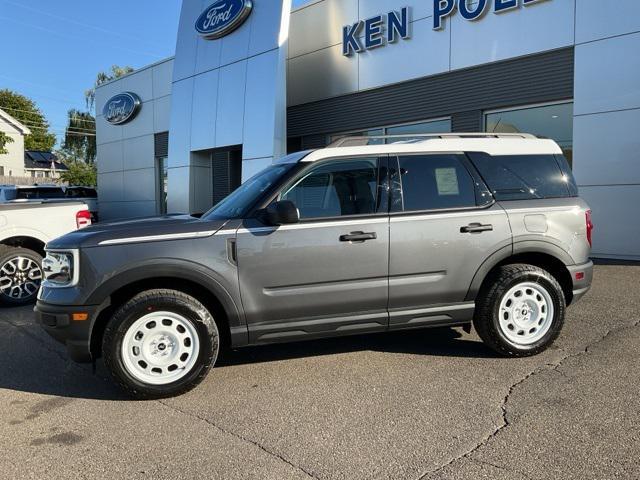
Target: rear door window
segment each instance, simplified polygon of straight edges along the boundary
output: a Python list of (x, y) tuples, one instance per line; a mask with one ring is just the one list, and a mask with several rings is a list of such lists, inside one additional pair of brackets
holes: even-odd
[(552, 198), (577, 196), (577, 188), (573, 177), (564, 157), (557, 158), (553, 155), (515, 155), (493, 156), (483, 153), (470, 153), (469, 156), (497, 200), (519, 200)]
[(394, 198), (391, 211), (418, 211), (452, 209), (473, 207), (477, 206), (476, 193), (476, 182), (463, 163), (459, 156), (455, 154), (436, 154), (426, 155), (398, 156), (399, 171), (394, 176), (394, 191), (400, 183), (402, 194), (401, 202)]

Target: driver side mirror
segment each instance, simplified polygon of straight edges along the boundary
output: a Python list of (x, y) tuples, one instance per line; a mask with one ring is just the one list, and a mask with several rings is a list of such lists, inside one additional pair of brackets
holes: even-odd
[(265, 209), (265, 213), (266, 221), (271, 225), (282, 225), (299, 223), (300, 219), (298, 210), (296, 206), (292, 201), (286, 200), (278, 201), (271, 204)]

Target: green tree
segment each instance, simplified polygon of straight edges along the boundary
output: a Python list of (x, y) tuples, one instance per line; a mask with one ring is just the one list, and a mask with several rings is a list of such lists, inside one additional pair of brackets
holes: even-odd
[(95, 117), (88, 112), (82, 112), (75, 109), (68, 110), (68, 120), (62, 150), (66, 157), (70, 157), (76, 160), (81, 160), (88, 163), (94, 163), (96, 155), (96, 140)]
[(91, 164), (94, 163), (96, 156), (96, 138), (95, 117), (92, 113), (95, 106), (95, 96), (96, 88), (104, 83), (118, 78), (134, 71), (134, 68), (128, 66), (122, 67), (114, 65), (109, 72), (99, 72), (96, 77), (93, 87), (85, 92), (85, 98), (87, 111), (83, 112), (76, 109), (72, 109), (68, 111), (67, 126), (65, 132), (65, 138), (62, 147), (57, 153), (60, 157), (66, 158), (68, 162), (81, 161)]
[(90, 164), (94, 162), (96, 157), (96, 139), (95, 116), (91, 114), (95, 106), (95, 89), (104, 83), (118, 78), (134, 71), (134, 68), (128, 66), (122, 67), (114, 65), (109, 72), (99, 72), (96, 77), (93, 87), (85, 92), (85, 98), (87, 111), (83, 112), (76, 109), (72, 109), (68, 111), (67, 126), (65, 132), (65, 138), (61, 149), (56, 153), (70, 161), (83, 161)]
[(82, 161), (74, 160), (64, 162), (69, 170), (61, 173), (61, 180), (68, 183), (69, 185), (86, 186), (95, 187), (97, 184), (97, 170), (95, 164), (88, 164)]
[(8, 143), (12, 143), (13, 141), (14, 140), (3, 132), (0, 132), (0, 154), (5, 154), (9, 152), (5, 148)]
[(109, 72), (99, 72), (93, 87), (85, 91), (86, 106), (89, 111), (93, 111), (95, 104), (95, 98), (96, 88), (103, 84), (121, 77), (134, 71), (133, 67), (127, 66), (121, 67), (114, 64)]
[(56, 138), (54, 134), (49, 131), (49, 124), (40, 110), (32, 100), (22, 95), (7, 89), (2, 89), (0, 92), (0, 108), (4, 110), (10, 115), (30, 129), (32, 134), (25, 136), (25, 150), (51, 151), (56, 142)]

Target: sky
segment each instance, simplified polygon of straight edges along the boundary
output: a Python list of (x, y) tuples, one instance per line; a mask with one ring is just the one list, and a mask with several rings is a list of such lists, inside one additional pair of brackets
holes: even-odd
[[(107, 70), (113, 65), (128, 66), (139, 68), (174, 55), (179, 16), (182, 0), (0, 0), (0, 45), (4, 46), (0, 60), (0, 89), (7, 88), (14, 90), (34, 100), (45, 115), (58, 139), (57, 149), (64, 134), (68, 110), (72, 108), (85, 109), (84, 92), (93, 85), (98, 72)], [(310, 0), (293, 0), (294, 7)]]
[(3, 47), (0, 59), (0, 89), (8, 88), (30, 97), (40, 107), (59, 139), (63, 137), (68, 110), (72, 108), (85, 109), (84, 92), (93, 85), (98, 72), (107, 70), (114, 64), (138, 68), (174, 55), (181, 0), (0, 0), (0, 43)]

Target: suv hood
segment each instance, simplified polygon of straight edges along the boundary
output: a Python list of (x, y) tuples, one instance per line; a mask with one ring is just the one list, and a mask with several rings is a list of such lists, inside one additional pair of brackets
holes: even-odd
[(147, 241), (157, 241), (162, 239), (157, 237), (168, 236), (167, 240), (172, 240), (171, 235), (190, 234), (196, 235), (199, 233), (212, 235), (225, 225), (227, 220), (206, 221), (198, 219), (188, 215), (177, 215), (173, 216), (150, 217), (96, 224), (86, 228), (74, 231), (49, 242), (46, 248), (55, 249), (63, 249), (97, 247), (104, 242), (110, 244), (143, 243)]

